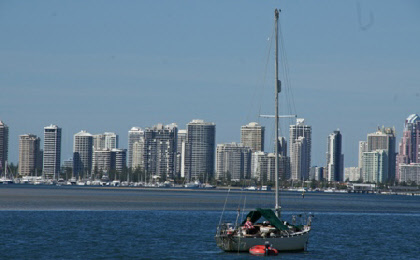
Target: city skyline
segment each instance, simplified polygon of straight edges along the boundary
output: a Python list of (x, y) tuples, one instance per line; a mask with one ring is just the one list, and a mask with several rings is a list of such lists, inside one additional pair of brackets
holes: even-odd
[[(0, 65), (4, 73), (0, 80), (0, 119), (9, 126), (9, 161), (16, 163), (18, 159), (18, 136), (27, 133), (43, 136), (43, 127), (52, 123), (62, 127), (62, 161), (70, 157), (73, 143), (73, 135), (83, 128), (94, 134), (109, 131), (119, 134), (121, 147), (127, 148), (127, 130), (134, 126), (150, 126), (159, 123), (177, 123), (182, 129), (192, 118), (201, 118), (217, 125), (216, 143), (240, 142), (239, 127), (250, 122), (257, 122), (266, 127), (266, 151), (273, 151), (272, 119), (258, 119), (257, 114), (272, 111), (272, 66), (264, 73), (272, 23), (270, 15), (275, 7), (283, 9), (280, 18), (288, 62), (297, 115), (306, 119), (313, 130), (312, 143), (312, 165), (325, 165), (325, 139), (332, 130), (339, 128), (343, 135), (343, 152), (346, 166), (357, 166), (358, 142), (378, 126), (396, 127), (396, 140), (402, 137), (403, 118), (419, 112), (416, 106), (420, 99), (420, 93), (418, 89), (420, 52), (416, 46), (420, 36), (419, 3), (412, 1), (372, 1), (362, 4), (359, 13), (356, 3), (338, 3), (320, 0), (315, 3), (269, 1), (262, 3), (243, 1), (239, 9), (236, 1), (227, 1), (220, 3), (166, 2), (163, 9), (161, 3), (133, 2), (122, 4), (105, 1), (100, 5), (92, 3), (69, 3), (65, 5), (45, 1), (9, 2), (3, 3), (0, 24), (4, 39), (0, 44)], [(282, 118), (280, 136), (286, 136), (290, 122)], [(374, 14), (374, 23), (365, 28), (369, 12)], [(284, 91), (287, 83), (284, 75), (280, 75)], [(280, 95), (281, 104), (285, 104), (283, 91)]]

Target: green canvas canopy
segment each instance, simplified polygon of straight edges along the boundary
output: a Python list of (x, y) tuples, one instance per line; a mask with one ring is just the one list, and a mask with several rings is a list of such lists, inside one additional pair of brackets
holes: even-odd
[(288, 230), (287, 226), (283, 224), (283, 222), (279, 220), (273, 211), (274, 210), (268, 209), (264, 209), (258, 208), (254, 211), (250, 211), (247, 215), (245, 219), (242, 223), (243, 226), (246, 222), (246, 218), (249, 217), (251, 218), (251, 222), (254, 223), (260, 219), (262, 217), (263, 217), (279, 230)]

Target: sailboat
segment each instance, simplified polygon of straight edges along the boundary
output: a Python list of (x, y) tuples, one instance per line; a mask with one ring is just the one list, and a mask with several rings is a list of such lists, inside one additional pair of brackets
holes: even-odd
[[(230, 223), (219, 223), (216, 233), (215, 238), (218, 247), (227, 252), (241, 252), (248, 251), (252, 246), (268, 244), (279, 251), (302, 251), (306, 250), (311, 228), (311, 216), (309, 216), (304, 223), (296, 224), (294, 217), (291, 224), (281, 219), (281, 208), (279, 204), (279, 166), (278, 158), (279, 150), (278, 145), (275, 145), (275, 209), (268, 209), (258, 208), (249, 212), (243, 222), (239, 225), (234, 225)], [(275, 65), (275, 133), (275, 140), (278, 140), (278, 126), (279, 122), (278, 107), (278, 96), (280, 92), (280, 82), (278, 78), (278, 26), (279, 10), (275, 9), (276, 54)], [(254, 224), (255, 231), (252, 234), (243, 227), (248, 216)], [(266, 221), (260, 224), (256, 223), (262, 216)]]
[(0, 183), (3, 184), (12, 184), (15, 182), (12, 179), (8, 178), (7, 173), (8, 175), (7, 171), (8, 169), (8, 165), (7, 161), (5, 161), (5, 165), (4, 176), (3, 175), (0, 179)]

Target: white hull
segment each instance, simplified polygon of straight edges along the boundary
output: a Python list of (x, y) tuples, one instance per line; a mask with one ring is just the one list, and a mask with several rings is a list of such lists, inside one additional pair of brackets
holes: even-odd
[(268, 241), (273, 247), (279, 251), (305, 251), (308, 242), (310, 229), (307, 229), (301, 232), (298, 232), (291, 236), (273, 237), (266, 237), (268, 238), (259, 237), (230, 236), (223, 235), (215, 237), (217, 244), (222, 250), (229, 252), (248, 252), (250, 248), (256, 245), (264, 245)]

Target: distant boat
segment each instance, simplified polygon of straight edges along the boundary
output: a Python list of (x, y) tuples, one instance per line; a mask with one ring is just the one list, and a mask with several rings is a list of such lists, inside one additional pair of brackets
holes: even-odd
[(12, 179), (8, 178), (7, 173), (8, 165), (7, 161), (5, 161), (5, 165), (4, 176), (3, 175), (0, 179), (0, 183), (3, 184), (12, 184), (15, 182)]
[[(223, 250), (229, 252), (248, 252), (253, 247), (259, 245), (263, 245), (267, 243), (279, 251), (302, 251), (306, 249), (311, 229), (311, 218), (309, 217), (306, 222), (299, 225), (295, 223), (289, 223), (281, 219), (281, 208), (279, 204), (279, 186), (278, 145), (275, 145), (275, 210), (258, 208), (249, 212), (246, 217), (245, 220), (234, 225), (230, 223), (219, 223), (216, 233), (215, 238), (217, 246)], [(280, 82), (278, 79), (278, 70), (277, 66), (278, 62), (278, 25), (279, 11), (275, 9), (276, 47), (275, 90), (275, 102), (276, 107), (275, 116), (275, 140), (278, 140), (278, 95), (280, 91)], [(248, 217), (253, 224), (263, 217), (269, 222), (254, 224), (254, 228), (250, 229), (245, 229), (244, 225)], [(237, 220), (240, 216), (238, 211)]]

